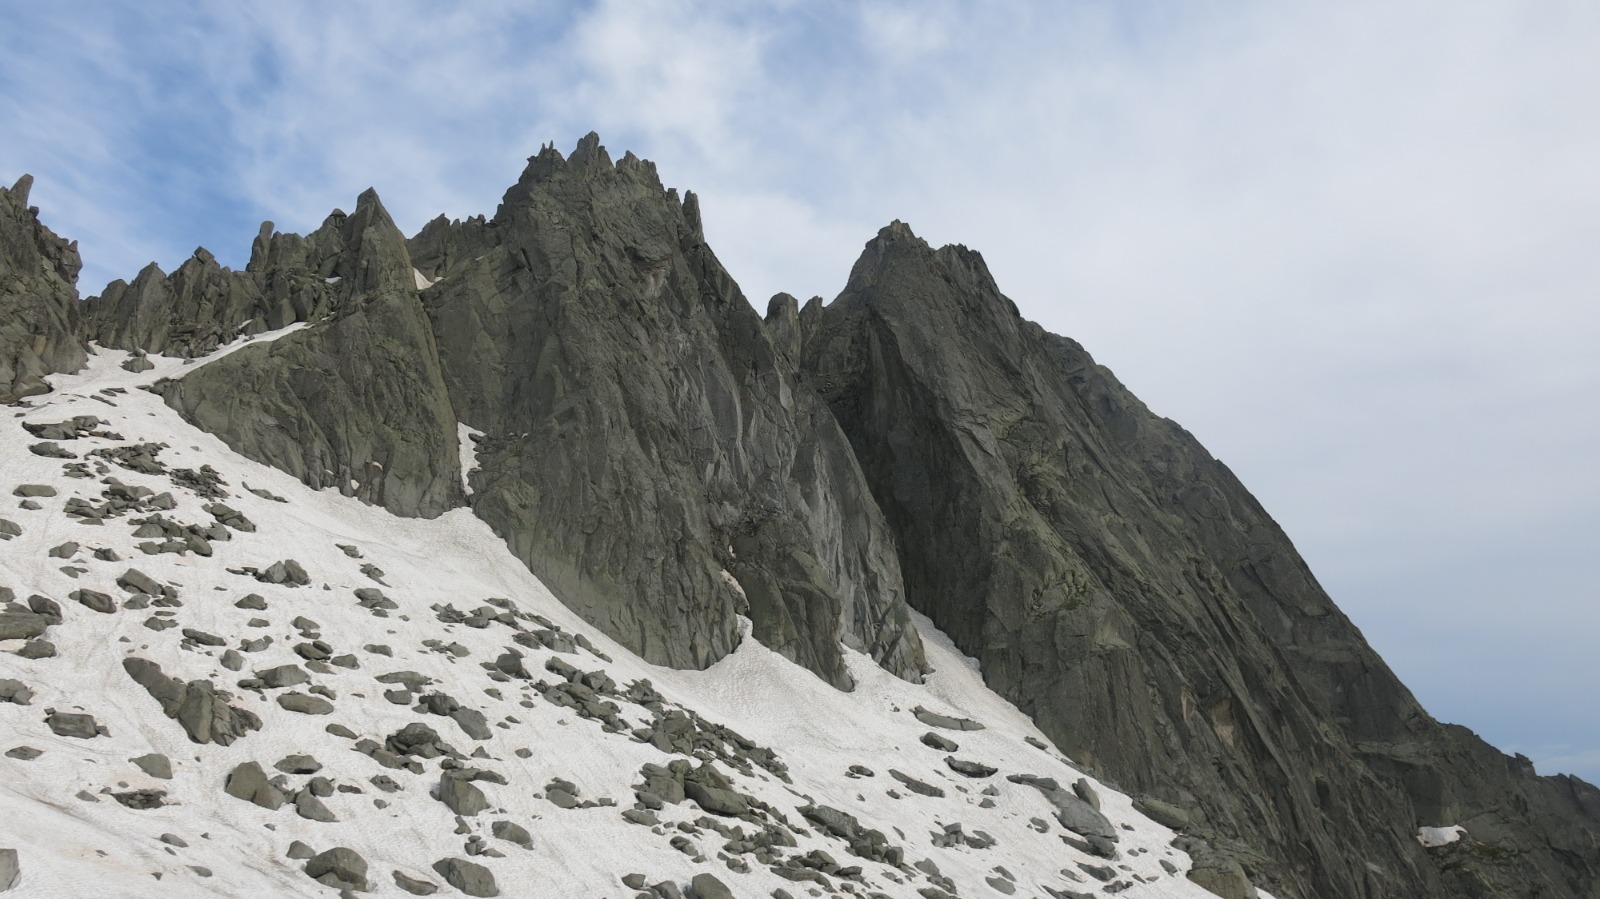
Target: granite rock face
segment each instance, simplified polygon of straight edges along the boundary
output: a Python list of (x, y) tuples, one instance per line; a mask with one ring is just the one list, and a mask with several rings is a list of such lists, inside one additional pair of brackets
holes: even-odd
[[(326, 311), (327, 316), (269, 343), (245, 347), (162, 385), (166, 401), (195, 425), (216, 434), (241, 454), (288, 472), (314, 488), (333, 487), (404, 516), (434, 517), (462, 503), (456, 421), (444, 383), (432, 334), (418, 296), (404, 239), (371, 190), (360, 196), (354, 215), (335, 214), (309, 240), (286, 234), (258, 240), (255, 258), (266, 286), (282, 285), (288, 306), (264, 313), (271, 322)], [(213, 327), (181, 344), (160, 344), (163, 317), (138, 314), (127, 317), (142, 330), (156, 328), (143, 348), (203, 352), (228, 334)], [(215, 321), (235, 321), (242, 311)]]
[(410, 244), (419, 271), (435, 282), (423, 292), (452, 401), (463, 422), (485, 433), (472, 481), (474, 509), (567, 604), (652, 662), (704, 668), (738, 644), (735, 613), (748, 612), (757, 639), (843, 688), (850, 684), (839, 649), (841, 639), (899, 675), (917, 678), (923, 666), (920, 643), (909, 623), (893, 541), (842, 433), (824, 404), (798, 385), (793, 368), (703, 239), (696, 198), (663, 189), (652, 164), (628, 155), (615, 163), (591, 133), (568, 159), (548, 146), (533, 158), (492, 219), (430, 223)]
[(33, 178), (24, 174), (10, 190), (0, 186), (0, 403), (10, 403), (27, 396), (43, 393), (49, 389), (42, 377), (51, 373), (78, 371), (86, 361), (76, 281), (81, 265), (76, 243), (63, 240), (39, 221), (37, 208), (28, 205)]
[[(1129, 790), (1149, 793), (1193, 812), (1195, 833), (1208, 838), (1218, 871), (1240, 869), (1281, 895), (1348, 897), (1451, 894), (1445, 882), (1478, 877), (1498, 896), (1590, 896), (1599, 878), (1600, 794), (1579, 780), (1535, 777), (1525, 760), (1509, 760), (1466, 731), (1433, 722), (1324, 593), (1285, 535), (1236, 479), (1181, 427), (1150, 412), (1077, 344), (1024, 320), (995, 286), (980, 256), (962, 247), (931, 248), (896, 221), (868, 244), (841, 296), (829, 306), (814, 300), (798, 313), (805, 377), (826, 399), (849, 438), (895, 535), (910, 600), (980, 662), (988, 684), (1028, 713), (1071, 757)], [(1485, 860), (1442, 865), (1413, 839), (1418, 825), (1476, 821), (1491, 838)], [(771, 316), (780, 335), (793, 330), (782, 307)]]

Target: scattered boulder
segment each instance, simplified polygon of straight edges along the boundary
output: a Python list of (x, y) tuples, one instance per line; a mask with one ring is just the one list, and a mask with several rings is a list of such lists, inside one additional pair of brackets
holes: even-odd
[(983, 730), (985, 725), (969, 719), (957, 718), (930, 711), (919, 705), (913, 708), (912, 713), (919, 721), (930, 726), (951, 730), (966, 731)]
[(289, 692), (277, 696), (277, 703), (284, 709), (302, 714), (315, 715), (322, 715), (331, 714), (334, 710), (333, 704), (322, 697), (295, 692)]
[(934, 798), (943, 798), (946, 794), (942, 789), (931, 785), (891, 768), (889, 772), (892, 777), (914, 793)]
[(1134, 797), (1133, 804), (1134, 809), (1157, 823), (1177, 831), (1183, 831), (1190, 827), (1192, 820), (1190, 813), (1186, 810), (1170, 803), (1147, 796)]
[(34, 695), (24, 682), (12, 679), (0, 679), (0, 702), (7, 702), (19, 705), (29, 705)]
[(294, 587), (310, 585), (309, 576), (304, 569), (296, 560), (288, 559), (274, 563), (266, 569), (255, 574), (257, 580), (265, 583), (278, 584)]
[(996, 768), (975, 761), (959, 759), (948, 755), (944, 760), (947, 766), (963, 776), (974, 778), (982, 778), (991, 776), (998, 772)]
[(959, 745), (955, 742), (936, 733), (928, 732), (919, 739), (923, 744), (935, 749), (949, 753), (955, 752), (959, 750)]
[(312, 879), (331, 887), (366, 892), (371, 888), (367, 879), (368, 865), (364, 858), (358, 853), (346, 847), (336, 847), (320, 853), (307, 861), (304, 871)]
[(229, 795), (255, 804), (269, 810), (276, 810), (284, 804), (286, 799), (282, 792), (269, 781), (258, 763), (251, 761), (237, 765), (228, 776), (225, 786), (225, 792)]
[(251, 711), (232, 707), (227, 701), (229, 695), (219, 691), (211, 682), (197, 679), (186, 683), (165, 675), (159, 664), (139, 657), (130, 657), (123, 660), (124, 670), (160, 703), (166, 716), (178, 721), (193, 742), (226, 746), (250, 732), (261, 729), (261, 719)]
[(89, 714), (59, 712), (51, 708), (47, 710), (46, 723), (54, 734), (61, 737), (80, 739), (92, 739), (96, 737), (108, 735), (108, 731)]
[(511, 821), (501, 820), (493, 823), (491, 830), (494, 837), (520, 846), (525, 849), (531, 849), (533, 845), (533, 840), (531, 835), (524, 827)]
[(0, 891), (6, 891), (15, 886), (20, 877), (20, 862), (17, 850), (10, 848), (0, 849)]
[(496, 897), (500, 895), (495, 879), (491, 871), (484, 866), (458, 858), (445, 858), (435, 863), (432, 868), (452, 886), (471, 897)]
[(432, 895), (438, 891), (438, 887), (430, 881), (412, 878), (396, 869), (392, 874), (394, 882), (399, 888), (412, 895), (425, 896)]
[(109, 595), (88, 589), (78, 589), (69, 594), (69, 598), (96, 612), (107, 614), (114, 613), (118, 607), (116, 601)]
[(158, 753), (152, 753), (133, 758), (129, 761), (147, 775), (157, 779), (170, 780), (173, 775), (170, 759), (165, 755)]
[(734, 899), (734, 894), (724, 883), (714, 876), (708, 873), (699, 873), (692, 878), (684, 899)]
[(471, 817), (488, 808), (489, 804), (486, 795), (471, 782), (471, 778), (455, 771), (445, 772), (438, 789), (438, 799), (454, 812), (459, 815)]

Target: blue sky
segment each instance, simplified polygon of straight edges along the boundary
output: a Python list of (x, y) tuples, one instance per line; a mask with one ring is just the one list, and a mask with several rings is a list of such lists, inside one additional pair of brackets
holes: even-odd
[(241, 266), (261, 219), (304, 232), (371, 185), (408, 232), (434, 216), (490, 213), (529, 155), (550, 140), (565, 152), (587, 131), (656, 162), (666, 184), (700, 193), (710, 243), (759, 308), (773, 291), (833, 297), (865, 240), (897, 217), (932, 241), (977, 248), (1026, 316), (1082, 342), (1158, 412), (1184, 424), (1237, 473), (1295, 540), (1325, 586), (1430, 710), (1540, 764), (1600, 781), (1600, 669), (1591, 651), (1600, 620), (1593, 566), (1600, 553), (1600, 188), (1600, 6), (1589, 2), (1360, 0), (1338, 4), (1094, 2), (720, 2), (219, 4), (174, 2), (42, 4), (0, 0), (10, 38), (0, 68), (0, 180), (35, 174), (33, 200), (56, 231), (81, 242), (85, 296), (155, 260), (169, 271), (200, 245)]

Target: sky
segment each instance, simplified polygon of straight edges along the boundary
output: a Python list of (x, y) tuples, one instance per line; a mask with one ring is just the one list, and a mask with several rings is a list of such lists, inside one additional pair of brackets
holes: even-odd
[(936, 245), (957, 242), (979, 251), (1024, 316), (1080, 341), (1156, 412), (1182, 423), (1239, 476), (1287, 531), (1329, 592), (1430, 711), (1538, 764), (1600, 783), (1600, 593), (1593, 571), (1600, 544), (1600, 5), (1584, 0), (1350, 0), (1337, 4), (1128, 0), (841, 2), (835, 0), (515, 2), (41, 3), (0, 0), (10, 39), (0, 59), (0, 181), (30, 173), (44, 222), (81, 245), (85, 297), (155, 261), (169, 272), (201, 245), (239, 268), (262, 219), (304, 233), (371, 185), (408, 234), (436, 215), (490, 214), (529, 156), (550, 141), (565, 153), (593, 129), (610, 149), (654, 160), (665, 184), (699, 193), (709, 243), (759, 310), (775, 291), (832, 299), (867, 239), (896, 218)]

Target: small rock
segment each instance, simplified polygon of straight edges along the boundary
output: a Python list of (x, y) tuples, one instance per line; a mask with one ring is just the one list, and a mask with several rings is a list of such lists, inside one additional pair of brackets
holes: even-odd
[(57, 736), (81, 739), (92, 739), (98, 736), (106, 735), (105, 729), (100, 726), (91, 714), (66, 713), (49, 710), (45, 722)]

